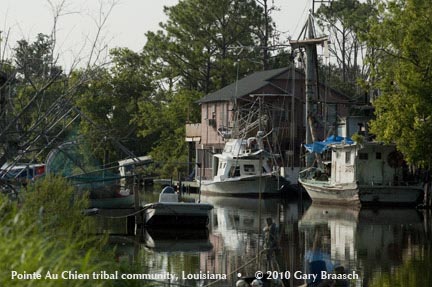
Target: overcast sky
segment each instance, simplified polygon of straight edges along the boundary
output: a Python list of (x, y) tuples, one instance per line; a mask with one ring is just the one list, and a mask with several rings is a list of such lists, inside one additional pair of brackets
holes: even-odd
[[(127, 47), (138, 52), (144, 45), (146, 40), (144, 34), (150, 30), (154, 31), (158, 29), (159, 22), (163, 22), (167, 19), (163, 12), (163, 6), (171, 6), (176, 4), (179, 0), (119, 0), (108, 18), (103, 35), (103, 42), (108, 44), (109, 48), (116, 47)], [(0, 29), (4, 38), (7, 31), (10, 31), (9, 46), (14, 46), (16, 41), (23, 38), (33, 41), (38, 33), (50, 34), (53, 23), (52, 14), (48, 0), (0, 0)], [(75, 57), (86, 43), (86, 39), (93, 39), (96, 32), (96, 27), (92, 19), (97, 17), (101, 1), (106, 12), (110, 0), (63, 0), (67, 3), (64, 11), (72, 13), (63, 16), (59, 19), (57, 36), (58, 50), (65, 58), (60, 61), (67, 62), (67, 57), (71, 58)], [(293, 36), (297, 37), (306, 19), (308, 11), (311, 7), (312, 0), (273, 0), (275, 5), (281, 9), (272, 15), (280, 31), (288, 32), (283, 37)], [(51, 0), (53, 4), (61, 2), (61, 0)], [(270, 4), (272, 0), (268, 0)]]

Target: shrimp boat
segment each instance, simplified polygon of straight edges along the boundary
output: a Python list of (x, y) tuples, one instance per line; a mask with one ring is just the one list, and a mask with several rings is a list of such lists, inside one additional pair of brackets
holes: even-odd
[(264, 149), (263, 139), (265, 136), (263, 131), (258, 131), (257, 136), (246, 139), (230, 139), (225, 143), (223, 153), (213, 155), (218, 161), (218, 165), (217, 174), (210, 180), (201, 180), (201, 193), (208, 194), (230, 196), (260, 196), (276, 195), (280, 193), (280, 186), (287, 181), (279, 176), (278, 172), (271, 167), (272, 161), (272, 154)]
[(423, 189), (419, 181), (409, 175), (401, 154), (396, 149), (394, 145), (384, 144), (376, 142), (365, 142), (361, 144), (354, 142), (341, 141), (325, 145), (324, 149), (331, 148), (331, 162), (323, 168), (314, 167), (306, 169), (300, 173), (299, 181), (314, 202), (337, 204), (376, 205), (391, 205), (414, 206), (420, 203), (423, 195)]
[[(360, 143), (334, 135), (328, 138), (323, 142), (318, 142), (314, 122), (318, 121), (316, 78), (316, 45), (327, 43), (328, 37), (316, 38), (313, 17), (311, 13), (304, 29), (304, 40), (289, 41), (294, 48), (305, 48), (307, 61), (305, 67), (306, 80), (305, 84), (307, 99), (305, 106), (307, 117), (305, 147), (312, 153), (306, 155), (307, 168), (299, 173), (299, 181), (314, 202), (321, 202), (329, 204), (344, 204), (365, 205), (369, 204), (382, 205), (416, 205), (419, 201), (423, 192), (421, 185), (417, 182), (410, 180), (401, 154), (397, 151), (394, 145), (371, 142), (359, 138)], [(331, 149), (331, 164), (326, 166), (322, 161), (320, 154), (327, 149)], [(318, 167), (314, 167), (314, 156)]]

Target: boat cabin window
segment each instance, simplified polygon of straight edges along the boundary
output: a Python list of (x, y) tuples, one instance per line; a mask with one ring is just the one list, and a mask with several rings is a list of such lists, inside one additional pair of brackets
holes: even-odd
[(345, 162), (346, 164), (350, 164), (351, 162), (351, 151), (347, 151), (345, 154)]
[(219, 165), (219, 169), (223, 169), (226, 168), (227, 163), (225, 162), (220, 162)]
[(336, 158), (340, 158), (340, 152), (338, 151), (336, 151)]
[(362, 160), (368, 160), (368, 153), (359, 153), (359, 159)]
[(232, 146), (230, 145), (226, 145), (224, 149), (224, 152), (229, 153), (232, 151)]
[(382, 159), (382, 155), (381, 152), (377, 152), (376, 155), (376, 159)]
[(236, 177), (240, 176), (240, 166), (233, 166), (230, 168), (229, 177)]
[(255, 174), (255, 166), (250, 164), (245, 164), (243, 168), (244, 168), (245, 175), (246, 174)]

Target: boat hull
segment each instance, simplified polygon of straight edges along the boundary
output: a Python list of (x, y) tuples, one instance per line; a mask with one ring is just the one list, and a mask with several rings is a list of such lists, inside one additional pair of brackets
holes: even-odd
[(299, 181), (306, 191), (314, 203), (315, 202), (329, 204), (342, 204), (361, 205), (359, 198), (358, 189), (356, 185), (338, 186), (327, 186), (323, 183), (317, 182), (310, 182), (299, 179)]
[(364, 186), (360, 185), (359, 190), (360, 202), (369, 205), (394, 205), (411, 206), (415, 206), (420, 203), (423, 196), (423, 189), (419, 186)]
[(311, 198), (313, 202), (321, 203), (342, 204), (365, 205), (382, 205), (415, 206), (420, 203), (423, 193), (421, 186), (379, 186), (348, 184), (333, 185), (321, 183), (318, 181), (306, 181), (300, 180), (300, 182)]
[(208, 225), (210, 212), (213, 206), (209, 204), (197, 203), (160, 203), (155, 203), (144, 206), (145, 212), (145, 225), (155, 227), (181, 227), (200, 228), (204, 228)]
[(215, 181), (203, 181), (201, 184), (201, 190), (202, 194), (209, 195), (214, 195), (246, 197), (258, 197), (261, 192), (261, 196), (276, 196), (280, 194), (280, 187), (284, 182), (283, 180), (278, 178), (274, 176), (269, 176), (265, 177), (252, 177), (239, 179), (235, 180)]

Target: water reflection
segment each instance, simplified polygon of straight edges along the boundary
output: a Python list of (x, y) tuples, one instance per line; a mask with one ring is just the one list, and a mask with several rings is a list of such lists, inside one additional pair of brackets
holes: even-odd
[(147, 229), (142, 232), (144, 232), (144, 242), (146, 247), (150, 250), (156, 252), (166, 252), (170, 253), (177, 252), (207, 252), (212, 250), (213, 246), (209, 240), (209, 232), (207, 229), (189, 230), (179, 230)]
[(201, 270), (209, 270), (215, 273), (233, 274), (231, 283), (235, 282), (237, 272), (253, 275), (258, 270), (264, 270), (266, 263), (265, 254), (262, 254), (264, 243), (264, 235), (262, 231), (265, 225), (266, 218), (271, 218), (279, 227), (280, 239), (281, 243), (285, 248), (278, 252), (279, 258), (282, 253), (282, 260), (279, 260), (281, 268), (288, 270), (290, 261), (285, 258), (290, 255), (294, 256), (294, 248), (289, 248), (289, 238), (293, 238), (293, 230), (292, 226), (298, 222), (300, 211), (298, 202), (288, 202), (282, 201), (278, 198), (261, 199), (263, 200), (247, 198), (217, 197), (208, 196), (202, 197), (202, 201), (210, 203), (214, 205), (213, 215), (211, 222), (211, 232), (210, 239), (214, 247), (212, 253), (201, 256)]
[[(331, 270), (337, 266), (343, 267), (346, 273), (354, 272), (359, 274), (359, 279), (351, 282), (351, 286), (369, 286), (372, 278), (385, 273), (389, 273), (410, 258), (414, 251), (425, 246), (425, 233), (422, 214), (414, 209), (355, 209), (336, 206), (327, 206), (311, 205), (299, 222), (300, 229), (304, 236), (304, 242), (306, 253), (315, 251), (317, 239), (320, 244), (320, 250), (322, 257), (329, 265), (325, 267)], [(306, 269), (310, 263), (306, 260), (304, 265)]]
[[(257, 270), (267, 270), (265, 254), (261, 253), (264, 245), (264, 235), (262, 231), (267, 217), (271, 217), (278, 227), (280, 246), (275, 255), (274, 261), (277, 263), (271, 266), (274, 271), (291, 271), (291, 276), (296, 270), (306, 275), (325, 269), (331, 271), (343, 272), (350, 275), (353, 271), (359, 275), (359, 280), (349, 280), (350, 286), (420, 286), (420, 285), (410, 285), (413, 278), (409, 274), (422, 277), (423, 287), (432, 284), (432, 279), (416, 271), (421, 270), (431, 270), (431, 223), (425, 220), (425, 215), (413, 209), (353, 209), (338, 206), (311, 205), (307, 209), (303, 202), (285, 201), (277, 198), (265, 200), (203, 196), (200, 200), (214, 205), (208, 229), (203, 231), (187, 231), (184, 230), (145, 230), (134, 237), (127, 237), (127, 241), (115, 243), (123, 247), (118, 249), (117, 261), (132, 263), (134, 269), (144, 273), (169, 272), (181, 275), (183, 270), (185, 273), (196, 274), (206, 272), (228, 274), (228, 279), (218, 282), (211, 286), (234, 286), (239, 272), (244, 275), (253, 275)], [(105, 230), (111, 230), (118, 234), (125, 230), (125, 222), (102, 219), (100, 227)], [(213, 280), (183, 279), (170, 282), (187, 286), (204, 286)], [(284, 282), (285, 286), (301, 286), (311, 281), (303, 278), (297, 279), (292, 276)], [(147, 203), (155, 196), (151, 193), (146, 195)], [(412, 278), (408, 280), (395, 282), (396, 278)], [(318, 260), (320, 263), (311, 263)]]

